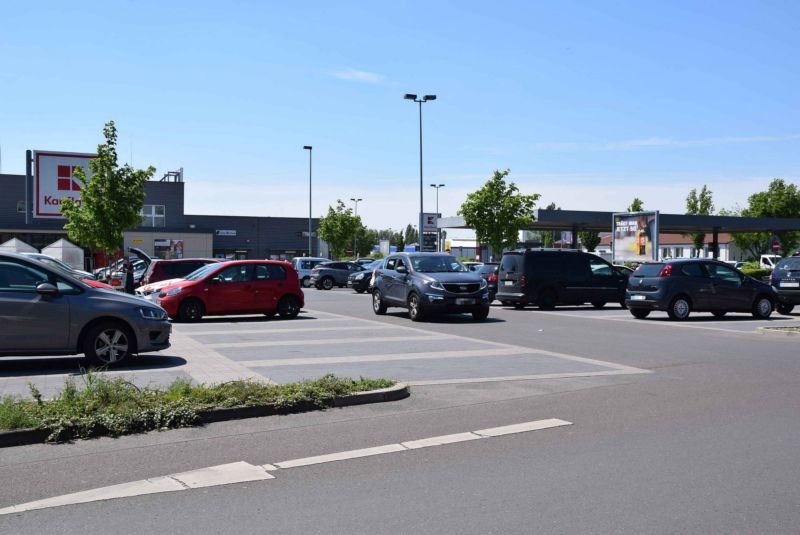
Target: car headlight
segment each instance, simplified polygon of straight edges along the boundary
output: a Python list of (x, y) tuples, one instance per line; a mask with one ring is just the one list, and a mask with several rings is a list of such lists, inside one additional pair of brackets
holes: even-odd
[(433, 289), (444, 291), (445, 289), (442, 284), (438, 281), (433, 281), (429, 282), (429, 286)]
[(183, 287), (178, 287), (170, 289), (163, 293), (164, 296), (173, 296), (178, 294), (182, 292)]
[(488, 285), (487, 281), (485, 279), (481, 279), (480, 288), (481, 289), (485, 289)]
[(365, 276), (364, 273), (360, 273), (355, 276), (355, 280), (362, 280), (364, 277)]
[(166, 313), (162, 309), (147, 307), (142, 307), (138, 309), (143, 319), (150, 320), (166, 320)]

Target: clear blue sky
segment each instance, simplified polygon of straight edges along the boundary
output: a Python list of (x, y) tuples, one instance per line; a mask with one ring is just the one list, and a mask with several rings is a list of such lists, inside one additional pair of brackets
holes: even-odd
[(23, 173), (25, 149), (92, 151), (100, 140), (103, 122), (114, 118), (120, 131), (120, 157), (138, 166), (155, 165), (160, 173), (183, 166), (186, 171), (188, 212), (307, 216), (307, 144), (314, 145), (314, 215), (319, 215), (338, 198), (363, 197), (358, 209), (368, 227), (396, 228), (415, 221), (418, 203), (418, 118), (416, 105), (401, 99), (405, 92), (438, 94), (439, 100), (424, 105), (426, 210), (434, 211), (434, 193), (428, 182), (446, 183), (440, 194), (440, 211), (452, 216), (468, 192), (480, 186), (495, 169), (512, 168), (512, 177), (526, 193), (542, 193), (542, 205), (552, 201), (567, 209), (623, 210), (638, 195), (648, 208), (680, 213), (688, 189), (709, 183), (721, 208), (741, 203), (777, 176), (798, 183), (800, 169), (800, 1), (657, 2), (653, 1), (385, 2), (24, 2), (13, 0), (0, 5), (0, 141), (3, 173)]

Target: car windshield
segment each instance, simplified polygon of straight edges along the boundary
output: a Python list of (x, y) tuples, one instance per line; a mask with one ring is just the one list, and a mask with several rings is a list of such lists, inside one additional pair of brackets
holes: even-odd
[(788, 258), (780, 261), (777, 265), (775, 269), (778, 270), (791, 271), (800, 270), (800, 258)]
[(185, 277), (185, 280), (188, 280), (192, 281), (201, 279), (205, 277), (208, 273), (224, 264), (222, 263), (212, 263), (197, 269)]
[(428, 273), (453, 272), (463, 272), (468, 270), (454, 257), (442, 255), (443, 256), (432, 256), (412, 257), (413, 270), (417, 272)]

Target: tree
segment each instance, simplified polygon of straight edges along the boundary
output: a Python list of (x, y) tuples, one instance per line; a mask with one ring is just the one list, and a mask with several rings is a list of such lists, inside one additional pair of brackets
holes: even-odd
[(402, 232), (394, 233), (392, 238), (391, 243), (395, 245), (398, 252), (404, 251), (406, 242), (405, 243), (405, 238)]
[(408, 224), (405, 230), (404, 237), (404, 243), (409, 244), (415, 243), (419, 244), (419, 235), (417, 230), (410, 224)]
[(141, 212), (145, 196), (144, 186), (157, 170), (151, 166), (146, 169), (135, 169), (128, 164), (119, 168), (116, 148), (117, 142), (117, 132), (114, 121), (110, 121), (102, 128), (106, 142), (97, 146), (97, 157), (89, 161), (89, 168), (93, 177), (88, 180), (82, 166), (74, 167), (74, 177), (81, 183), (80, 202), (64, 198), (60, 206), (61, 212), (68, 220), (64, 226), (70, 240), (94, 250), (103, 250), (107, 255), (118, 250), (123, 245), (123, 234), (125, 230), (140, 225), (142, 220)]
[[(555, 231), (541, 231), (540, 234), (543, 247), (548, 248), (553, 248), (555, 245)], [(545, 207), (546, 210), (560, 210), (560, 207), (557, 206), (555, 202), (552, 202)]]
[(578, 233), (580, 241), (586, 248), (590, 252), (594, 252), (597, 246), (601, 243), (601, 238), (598, 232), (590, 231), (579, 231)]
[[(768, 252), (770, 248), (770, 239), (771, 237), (769, 233), (740, 233), (732, 233), (732, 239), (738, 248), (747, 253), (749, 258), (758, 259), (760, 255)], [(737, 205), (732, 209), (720, 209), (718, 215), (725, 216), (739, 217), (743, 216), (744, 209)]]
[[(356, 230), (356, 243), (357, 247), (353, 255), (357, 257), (369, 256), (372, 252), (374, 246), (378, 243), (376, 230), (368, 229), (360, 223), (359, 226)], [(359, 224), (360, 222), (360, 216), (359, 218)]]
[[(714, 206), (712, 196), (712, 191), (704, 184), (699, 194), (695, 188), (690, 191), (686, 199), (686, 215), (711, 215), (714, 210)], [(705, 233), (695, 233), (690, 235), (692, 239), (693, 245), (698, 254), (703, 248), (705, 241)]]
[(337, 258), (341, 258), (344, 254), (348, 246), (352, 244), (353, 237), (360, 224), (360, 218), (353, 217), (351, 208), (347, 208), (341, 200), (337, 200), (337, 204), (336, 208), (329, 206), (327, 215), (320, 218), (318, 233), (321, 238), (328, 243), (333, 257)]
[[(766, 191), (755, 193), (748, 198), (749, 207), (743, 211), (742, 215), (753, 217), (800, 218), (800, 192), (795, 184), (788, 184), (782, 179), (776, 178), (770, 183)], [(780, 251), (783, 256), (791, 255), (800, 244), (800, 232), (796, 231), (775, 232), (780, 242)], [(768, 241), (772, 236), (767, 236)]]
[(637, 197), (635, 197), (631, 204), (627, 207), (627, 212), (639, 212), (643, 211), (643, 201)]
[(466, 201), (461, 205), (458, 214), (463, 216), (467, 225), (475, 230), (478, 242), (489, 244), (495, 257), (499, 257), (504, 249), (515, 247), (517, 243), (519, 230), (528, 226), (534, 219), (533, 211), (536, 201), (540, 198), (539, 194), (522, 195), (514, 182), (506, 183), (510, 170), (495, 171), (493, 177), (486, 182), (482, 188), (467, 195)]

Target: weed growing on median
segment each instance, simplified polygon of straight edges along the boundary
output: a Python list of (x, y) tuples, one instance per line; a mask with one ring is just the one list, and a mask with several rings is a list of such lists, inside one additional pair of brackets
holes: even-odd
[(85, 384), (80, 388), (72, 378), (67, 379), (64, 388), (51, 400), (43, 400), (35, 386), (31, 385), (31, 399), (23, 399), (7, 396), (0, 399), (0, 430), (28, 428), (46, 429), (51, 432), (48, 440), (57, 441), (98, 436), (117, 436), (125, 434), (196, 425), (202, 412), (214, 408), (269, 406), (282, 409), (296, 408), (303, 410), (329, 407), (334, 397), (392, 386), (394, 381), (383, 379), (357, 379), (339, 378), (329, 374), (319, 379), (278, 385), (249, 381), (233, 381), (216, 385), (194, 385), (189, 381), (180, 378), (165, 388), (139, 387), (121, 378), (106, 378), (89, 371), (81, 376)]

